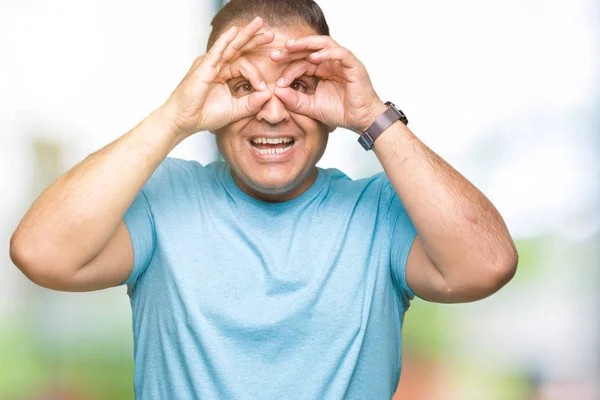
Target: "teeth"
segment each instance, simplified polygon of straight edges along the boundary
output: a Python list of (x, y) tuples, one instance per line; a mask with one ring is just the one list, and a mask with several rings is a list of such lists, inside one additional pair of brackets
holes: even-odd
[(287, 137), (273, 138), (258, 137), (253, 139), (253, 143), (272, 144), (288, 143), (292, 141), (292, 139)]
[(293, 145), (289, 145), (283, 148), (269, 149), (259, 149), (255, 147), (255, 151), (256, 150), (261, 154), (265, 155), (278, 154), (286, 152), (291, 149)]

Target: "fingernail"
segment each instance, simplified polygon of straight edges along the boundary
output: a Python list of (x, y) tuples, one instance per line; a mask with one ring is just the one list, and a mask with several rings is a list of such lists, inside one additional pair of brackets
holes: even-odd
[(295, 39), (291, 39), (286, 43), (291, 44), (293, 44), (295, 41)]
[(278, 87), (279, 86), (283, 86), (285, 82), (285, 80), (282, 76), (277, 82)]
[(270, 55), (274, 56), (278, 56), (280, 54), (280, 50), (276, 50), (270, 53), (272, 54)]
[(312, 53), (311, 56), (312, 57), (318, 57), (319, 56), (319, 52), (314, 52), (316, 53)]
[(265, 90), (267, 87), (265, 82), (263, 81), (261, 81), (261, 83), (259, 85), (260, 90)]

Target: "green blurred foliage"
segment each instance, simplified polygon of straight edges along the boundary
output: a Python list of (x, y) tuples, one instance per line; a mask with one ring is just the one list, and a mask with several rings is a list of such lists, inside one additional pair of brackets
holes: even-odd
[(123, 349), (122, 342), (130, 339), (126, 337), (115, 337), (105, 341), (84, 341), (69, 343), (58, 351), (42, 343), (32, 334), (33, 330), (25, 323), (20, 323), (7, 330), (0, 332), (0, 352), (2, 359), (0, 366), (0, 400), (41, 399), (60, 389), (61, 393), (78, 393), (72, 398), (83, 399), (107, 399), (120, 400), (133, 399), (133, 358), (131, 353), (121, 354), (114, 349)]

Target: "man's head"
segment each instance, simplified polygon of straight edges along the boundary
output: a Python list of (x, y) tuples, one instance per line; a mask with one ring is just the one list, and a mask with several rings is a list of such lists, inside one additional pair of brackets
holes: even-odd
[[(296, 197), (310, 187), (316, 177), (315, 166), (324, 153), (329, 133), (334, 129), (306, 116), (289, 111), (278, 97), (273, 95), (262, 107), (257, 114), (231, 123), (215, 131), (218, 148), (226, 162), (230, 165), (233, 178), (241, 189), (252, 196), (269, 201), (282, 201)], [(329, 30), (320, 7), (311, 0), (232, 0), (212, 20), (213, 29), (208, 42), (209, 49), (219, 35), (233, 25), (243, 27), (259, 15), (264, 21), (263, 31), (269, 30), (276, 34), (273, 42), (248, 52), (243, 55), (259, 69), (271, 91), (283, 72), (292, 62), (273, 62), (269, 55), (271, 51), (283, 48), (288, 39), (312, 35), (329, 35)], [(313, 77), (302, 76), (292, 83), (291, 88), (308, 92), (316, 90), (318, 80)], [(273, 144), (258, 143), (261, 137), (270, 141), (282, 137), (285, 143)], [(227, 82), (231, 90), (245, 83), (243, 78)], [(236, 90), (236, 95), (243, 95), (253, 89), (249, 84), (244, 91)], [(275, 157), (260, 152), (282, 152)]]
[(214, 17), (211, 22), (212, 30), (207, 43), (207, 51), (212, 46), (220, 34), (232, 25), (243, 26), (253, 20), (256, 16), (260, 16), (264, 21), (266, 26), (272, 29), (284, 30), (290, 27), (304, 26), (313, 30), (316, 35), (329, 35), (329, 28), (321, 8), (312, 0), (232, 0), (225, 5)]

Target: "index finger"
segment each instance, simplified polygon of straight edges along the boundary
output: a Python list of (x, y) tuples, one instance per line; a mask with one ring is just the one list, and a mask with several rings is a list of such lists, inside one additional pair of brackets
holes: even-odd
[(319, 50), (325, 48), (336, 47), (340, 45), (329, 36), (325, 35), (311, 35), (289, 40), (285, 44), (285, 48), (289, 51), (302, 51)]
[(229, 44), (234, 40), (237, 35), (238, 31), (236, 26), (232, 26), (216, 40), (212, 47), (209, 50), (203, 60), (207, 62), (210, 67), (215, 68), (221, 60), (223, 53), (226, 49)]
[(223, 54), (222, 58), (226, 61), (231, 59), (237, 53), (248, 43), (263, 26), (263, 21), (261, 17), (256, 17), (241, 31), (229, 45), (226, 50)]

